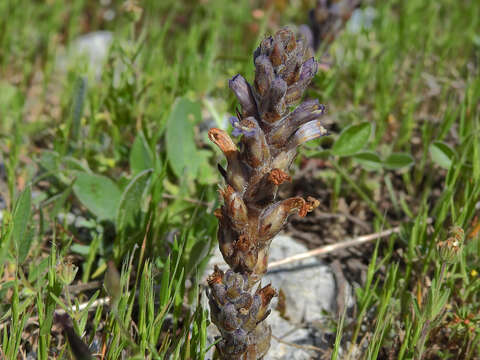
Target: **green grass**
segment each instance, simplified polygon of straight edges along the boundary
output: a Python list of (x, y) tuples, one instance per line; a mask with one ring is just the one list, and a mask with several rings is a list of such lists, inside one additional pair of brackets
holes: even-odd
[[(209, 321), (208, 310), (202, 307), (203, 289), (198, 282), (216, 242), (216, 191), (219, 178), (214, 167), (220, 157), (198, 126), (206, 120), (218, 125), (234, 111), (235, 101), (228, 88), (228, 79), (239, 72), (251, 81), (253, 75), (252, 52), (261, 38), (278, 26), (306, 21), (308, 4), (273, 2), (274, 6), (263, 8), (261, 2), (172, 0), (141, 2), (142, 19), (125, 11), (120, 0), (104, 6), (89, 0), (12, 1), (0, 1), (0, 161), (4, 166), (5, 178), (0, 177), (0, 194), (5, 201), (0, 230), (0, 357), (13, 360), (34, 351), (39, 359), (68, 358), (71, 351), (54, 320), (54, 310), (64, 309), (72, 319), (74, 332), (103, 357), (203, 359), (206, 349), (206, 327)], [(356, 291), (355, 317), (338, 319), (333, 355), (358, 359), (353, 344), (361, 344), (363, 359), (385, 358), (391, 350), (395, 359), (472, 359), (480, 357), (480, 246), (479, 242), (480, 160), (480, 3), (473, 1), (390, 0), (373, 2), (377, 15), (371, 27), (358, 33), (343, 32), (330, 48), (332, 68), (317, 75), (307, 95), (327, 104), (329, 121), (335, 124), (333, 135), (308, 146), (301, 155), (325, 160), (327, 170), (316, 182), (329, 191), (331, 212), (336, 210), (339, 199), (348, 197), (367, 209), (369, 221), (375, 230), (401, 225), (403, 231), (376, 246), (365, 281)], [(114, 40), (100, 78), (90, 69), (85, 58), (70, 59), (62, 71), (57, 64), (59, 48), (70, 48), (79, 35), (96, 30), (112, 30)], [(464, 228), (466, 240), (456, 263), (445, 265), (436, 250), (436, 241), (445, 240), (451, 224)], [(94, 303), (109, 293), (116, 300), (110, 305)], [(117, 277), (107, 265), (111, 259), (122, 274)], [(106, 21), (103, 16), (108, 9), (115, 12), (114, 20)], [(253, 18), (252, 9), (266, 10), (261, 18)], [(356, 135), (367, 130), (367, 137)]]

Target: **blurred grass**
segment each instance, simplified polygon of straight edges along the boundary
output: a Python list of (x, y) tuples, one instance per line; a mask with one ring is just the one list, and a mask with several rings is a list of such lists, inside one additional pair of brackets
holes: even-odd
[[(229, 78), (238, 73), (251, 80), (253, 76), (251, 54), (264, 35), (285, 24), (305, 22), (311, 3), (278, 1), (142, 1), (136, 9), (121, 1), (0, 1), (0, 165), (0, 194), (8, 206), (2, 212), (0, 235), (0, 355), (8, 359), (36, 352), (38, 359), (63, 358), (69, 351), (54, 324), (54, 309), (64, 308), (73, 321), (73, 328), (94, 352), (112, 360), (124, 355), (134, 358), (203, 358), (206, 348), (207, 310), (201, 306), (199, 280), (215, 242), (216, 171), (217, 154), (209, 144), (201, 127), (223, 124), (225, 116), (234, 112), (235, 101), (227, 86)], [(424, 358), (471, 359), (480, 357), (479, 257), (480, 135), (479, 107), (480, 97), (480, 3), (476, 1), (451, 1), (391, 0), (372, 2), (376, 14), (371, 26), (358, 32), (344, 31), (330, 49), (331, 68), (318, 74), (308, 94), (328, 105), (328, 121), (334, 133), (365, 120), (374, 126), (371, 138), (363, 150), (377, 155), (381, 165), (371, 168), (354, 156), (332, 155), (329, 149), (336, 135), (310, 146), (303, 154), (327, 160), (334, 175), (314, 180), (331, 191), (330, 209), (335, 210), (339, 199), (348, 195), (370, 209), (374, 230), (402, 223), (403, 232), (376, 248), (364, 283), (356, 291), (357, 310), (353, 320), (342, 319), (336, 330), (338, 337), (332, 348), (335, 356), (358, 358), (356, 346), (362, 349), (362, 359), (386, 358), (390, 352), (398, 359)], [(99, 30), (111, 30), (113, 39), (102, 73), (97, 75), (84, 56), (70, 55), (79, 35)], [(121, 270), (117, 307), (92, 306), (92, 302), (106, 295), (101, 285), (76, 293), (74, 285), (89, 284), (103, 277), (110, 259)], [(435, 249), (436, 240), (445, 240), (449, 225), (460, 225), (465, 231), (465, 244), (458, 262), (446, 268), (447, 276), (441, 276), (442, 262)], [(201, 109), (201, 116), (172, 117), (177, 102)], [(180, 125), (181, 142), (170, 150), (165, 137), (171, 123)], [(410, 155), (414, 163), (403, 167), (388, 162), (392, 154)], [(183, 175), (171, 165), (177, 159), (187, 164)], [(178, 158), (181, 149), (194, 143), (188, 158)], [(67, 282), (72, 266), (79, 267), (72, 282)], [(200, 164), (194, 177), (189, 162)], [(79, 303), (90, 303), (81, 311), (74, 307)], [(384, 208), (385, 197), (392, 206)]]

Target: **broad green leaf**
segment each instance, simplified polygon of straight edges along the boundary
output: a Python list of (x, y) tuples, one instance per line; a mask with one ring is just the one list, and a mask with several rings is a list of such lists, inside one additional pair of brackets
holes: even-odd
[(414, 160), (412, 156), (410, 154), (406, 153), (392, 153), (385, 159), (384, 164), (383, 164), (386, 169), (395, 170), (410, 166), (414, 164)]
[(378, 154), (372, 151), (364, 151), (366, 152), (361, 152), (354, 155), (353, 158), (354, 160), (368, 170), (378, 170), (382, 168), (382, 161)]
[(429, 151), (433, 161), (438, 165), (446, 169), (450, 168), (452, 161), (455, 157), (455, 151), (449, 146), (445, 143), (440, 141), (434, 141), (429, 147)]
[(371, 133), (371, 125), (368, 121), (360, 124), (350, 126), (344, 129), (341, 133), (339, 137), (334, 144), (331, 151), (334, 155), (341, 156), (350, 156), (355, 154), (359, 152), (367, 143), (370, 137)]
[(167, 156), (169, 162), (172, 169), (177, 176), (181, 177), (185, 175), (195, 177), (198, 168), (197, 155), (197, 151), (194, 140), (194, 125), (201, 120), (201, 108), (200, 103), (192, 101), (186, 98), (179, 98), (175, 103), (167, 122), (166, 134)]
[(142, 131), (137, 136), (132, 146), (129, 159), (131, 172), (135, 175), (144, 170), (153, 168), (154, 164), (153, 155), (149, 147), (146, 139)]
[(33, 236), (28, 230), (28, 224), (30, 219), (31, 209), (31, 186), (27, 186), (24, 191), (20, 195), (16, 204), (13, 216), (13, 237), (20, 264), (26, 258)]
[(82, 172), (76, 172), (76, 180), (73, 186), (74, 193), (84, 206), (101, 220), (114, 220), (117, 210), (121, 195), (121, 193), (116, 184), (108, 178), (104, 176)]
[(57, 152), (53, 151), (45, 150), (47, 151), (43, 151), (39, 159), (39, 163), (45, 170), (49, 171), (54, 172), (58, 171), (60, 163), (60, 156)]
[(148, 169), (141, 172), (135, 177), (130, 182), (124, 190), (118, 207), (116, 219), (116, 223), (118, 230), (122, 229), (129, 224), (133, 224), (135, 214), (140, 210), (144, 192), (147, 187), (153, 170), (152, 169)]
[(89, 173), (93, 172), (89, 169), (87, 162), (86, 164), (85, 160), (82, 161), (70, 156), (65, 156), (63, 159), (62, 164), (62, 168), (63, 170), (72, 171), (79, 171)]

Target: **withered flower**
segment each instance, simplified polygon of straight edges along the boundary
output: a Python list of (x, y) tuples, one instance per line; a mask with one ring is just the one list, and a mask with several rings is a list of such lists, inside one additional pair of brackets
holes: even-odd
[(448, 234), (448, 238), (446, 240), (437, 242), (436, 246), (438, 254), (442, 261), (448, 264), (452, 264), (458, 261), (460, 255), (463, 249), (464, 237), (464, 232), (462, 228), (458, 226), (452, 226), (449, 230)]
[(218, 239), (220, 249), (225, 260), (231, 269), (224, 272), (217, 268), (208, 279), (212, 322), (219, 328), (222, 338), (217, 345), (218, 355), (224, 359), (254, 360), (264, 356), (270, 347), (271, 328), (264, 321), (270, 313), (269, 305), (276, 292), (270, 285), (261, 287), (261, 278), (267, 269), (269, 248), (273, 238), (284, 226), (289, 216), (295, 213), (304, 216), (318, 206), (318, 201), (310, 197), (306, 199), (299, 197), (276, 201), (278, 186), (291, 179), (288, 173), (291, 164), (296, 155), (296, 148), (307, 141), (326, 135), (327, 131), (321, 125), (319, 120), (326, 108), (313, 99), (298, 105), (303, 93), (316, 73), (318, 66), (311, 54), (310, 47), (301, 40), (295, 38), (293, 32), (286, 28), (280, 30), (273, 36), (265, 38), (254, 53), (255, 78), (252, 86), (239, 74), (229, 80), (229, 86), (235, 94), (241, 107), (237, 112), (237, 116), (230, 119), (233, 129), (233, 136), (240, 137), (237, 145), (225, 131), (215, 128), (210, 129), (209, 137), (222, 151), (227, 159), (227, 169), (219, 168), (227, 184), (218, 191), (224, 205), (214, 213), (219, 220)]
[(309, 14), (310, 28), (306, 26), (301, 26), (300, 31), (305, 38), (310, 41), (310, 45), (316, 50), (322, 45), (331, 43), (352, 15), (354, 10), (360, 6), (362, 0), (317, 0), (315, 8), (311, 10)]

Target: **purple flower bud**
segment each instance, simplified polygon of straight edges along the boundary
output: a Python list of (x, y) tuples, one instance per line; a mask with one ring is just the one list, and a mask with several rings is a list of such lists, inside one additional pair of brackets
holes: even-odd
[(314, 43), (313, 40), (313, 34), (311, 30), (308, 26), (303, 24), (304, 25), (300, 25), (298, 30), (300, 34), (301, 38), (302, 37), (305, 44), (310, 47), (313, 48)]
[(286, 96), (286, 101), (287, 105), (295, 104), (298, 100), (299, 101), (303, 93), (316, 73), (318, 68), (318, 63), (313, 59), (315, 58), (311, 58), (304, 63), (303, 64), (300, 73), (298, 81), (291, 85), (288, 90)]
[(325, 111), (325, 105), (319, 104), (318, 100), (308, 100), (299, 105), (295, 110), (277, 122), (275, 126), (270, 132), (267, 139), (267, 143), (280, 147), (284, 145), (292, 134), (298, 129), (298, 127), (310, 121), (318, 119)]
[(243, 309), (243, 311), (248, 311), (248, 310), (252, 304), (253, 300), (251, 295), (247, 292), (243, 292), (241, 295), (236, 298), (232, 300), (237, 310)]
[(240, 329), (235, 330), (233, 337), (235, 345), (236, 346), (247, 344), (247, 335), (248, 335), (246, 331), (240, 328)]
[(273, 105), (274, 105), (281, 101), (283, 97), (284, 97), (287, 90), (287, 86), (286, 82), (282, 79), (281, 78), (277, 78), (273, 81), (272, 82), (271, 87), (269, 95), (269, 99), (268, 99), (272, 106)]
[(320, 121), (315, 120), (307, 123), (301, 126), (295, 133), (289, 143), (289, 147), (290, 146), (296, 147), (304, 143), (319, 137), (324, 136), (328, 134), (327, 130), (321, 125)]
[(233, 128), (232, 135), (236, 137), (243, 135), (247, 137), (251, 137), (255, 135), (256, 130), (255, 128), (251, 128), (244, 126), (242, 126), (240, 121), (237, 117), (233, 116), (229, 118), (229, 120)]
[(288, 88), (286, 82), (282, 78), (278, 77), (271, 82), (269, 91), (265, 95), (260, 103), (261, 105), (259, 108), (260, 115), (262, 119), (268, 123), (273, 123), (277, 121), (286, 110), (286, 105), (284, 99), (286, 92)]
[(277, 32), (274, 37), (275, 37), (275, 41), (276, 43), (281, 45), (283, 49), (285, 49), (287, 53), (288, 52), (292, 52), (296, 47), (297, 43), (296, 42), (295, 36), (293, 32), (287, 28), (283, 28), (278, 31)]
[(271, 84), (274, 79), (274, 71), (271, 62), (267, 56), (262, 55), (257, 57), (255, 61), (256, 68), (255, 77), (255, 84), (256, 90), (261, 97), (265, 96), (270, 87)]
[(255, 50), (253, 55), (254, 63), (255, 64), (257, 58), (262, 55), (269, 54), (274, 42), (273, 38), (270, 36), (264, 39), (261, 43), (259, 47)]
[(217, 303), (224, 305), (226, 301), (226, 289), (224, 285), (223, 284), (215, 283), (211, 285), (210, 284), (212, 291), (213, 295)]
[(229, 82), (229, 88), (233, 91), (239, 102), (242, 107), (245, 116), (255, 116), (257, 113), (257, 106), (254, 98), (252, 94), (250, 86), (246, 80), (239, 74), (232, 78)]
[(246, 136), (242, 138), (242, 140), (244, 147), (242, 155), (245, 160), (251, 167), (256, 168), (269, 159), (270, 155), (269, 148), (265, 138), (265, 134), (254, 117), (249, 117), (241, 121), (242, 128), (249, 129), (249, 131), (253, 132), (253, 136)]
[(314, 58), (313, 57), (309, 59), (304, 63), (303, 63), (300, 75), (300, 77), (299, 81), (302, 82), (310, 82), (311, 80), (315, 75), (318, 69), (318, 65)]
[(228, 331), (232, 331), (237, 329), (239, 328), (241, 324), (240, 320), (236, 317), (237, 312), (234, 305), (230, 303), (228, 303), (223, 307), (222, 311), (223, 319), (223, 328)]
[(244, 283), (244, 279), (242, 274), (240, 274), (236, 273), (231, 270), (227, 270), (224, 277), (224, 282), (225, 284), (229, 289), (232, 288), (238, 289), (237, 290), (238, 295), (243, 289)]

